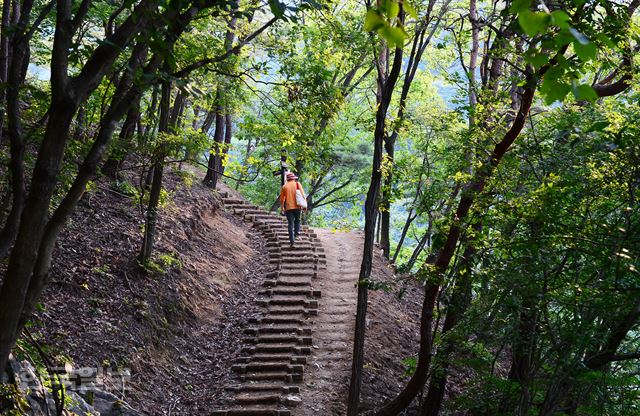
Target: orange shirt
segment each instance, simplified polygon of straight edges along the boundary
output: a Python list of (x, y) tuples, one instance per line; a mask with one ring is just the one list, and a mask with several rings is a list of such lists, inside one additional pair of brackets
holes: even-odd
[(281, 207), (284, 207), (284, 210), (302, 209), (296, 202), (296, 189), (300, 189), (304, 197), (305, 195), (304, 191), (301, 185), (294, 180), (290, 180), (285, 183), (281, 188), (280, 199)]

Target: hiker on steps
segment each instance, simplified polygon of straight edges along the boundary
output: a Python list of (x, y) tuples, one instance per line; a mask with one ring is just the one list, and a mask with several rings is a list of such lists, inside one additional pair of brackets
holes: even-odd
[(303, 188), (297, 181), (298, 178), (291, 172), (287, 172), (286, 177), (286, 183), (282, 186), (280, 194), (281, 210), (286, 214), (288, 225), (288, 230), (290, 245), (292, 247), (294, 246), (295, 238), (299, 235), (300, 229), (300, 222), (301, 210), (306, 208), (306, 197)]

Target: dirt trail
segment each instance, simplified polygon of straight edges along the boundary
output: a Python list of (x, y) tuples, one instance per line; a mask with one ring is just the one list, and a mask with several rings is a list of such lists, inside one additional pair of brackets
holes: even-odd
[(314, 343), (308, 365), (308, 372), (305, 376), (305, 388), (302, 395), (302, 406), (296, 413), (302, 416), (322, 414), (340, 415), (346, 412), (345, 405), (349, 382), (357, 290), (355, 286), (357, 282), (363, 245), (362, 232), (357, 231), (345, 232), (338, 232), (322, 229), (314, 229), (325, 250), (327, 260), (326, 269), (319, 273), (314, 286), (322, 291), (318, 317), (314, 318)]

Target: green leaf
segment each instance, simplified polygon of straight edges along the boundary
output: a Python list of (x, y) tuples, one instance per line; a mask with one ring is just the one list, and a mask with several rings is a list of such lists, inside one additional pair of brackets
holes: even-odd
[(602, 33), (597, 33), (596, 37), (601, 43), (612, 49), (616, 49), (617, 47), (616, 45), (609, 37)]
[(583, 100), (591, 102), (595, 101), (598, 97), (598, 95), (594, 89), (590, 85), (586, 84), (582, 84), (577, 86), (574, 86), (573, 91), (575, 97), (579, 100)]
[(543, 12), (532, 12), (528, 10), (524, 10), (518, 14), (518, 21), (521, 27), (526, 34), (533, 37), (533, 36), (544, 33), (547, 29), (550, 20), (550, 16)]
[(389, 0), (388, 2), (387, 0), (386, 10), (386, 14), (389, 19), (392, 19), (396, 17), (399, 13), (400, 8), (398, 3), (394, 1)]
[(589, 129), (585, 132), (589, 133), (590, 132), (600, 132), (610, 125), (611, 124), (607, 121), (598, 121), (589, 127)]
[(417, 19), (418, 17), (417, 11), (416, 10), (410, 2), (406, 0), (404, 0), (403, 3), (403, 7), (407, 14), (412, 17)]
[(514, 13), (519, 13), (523, 11), (528, 10), (531, 4), (531, 0), (513, 0), (513, 1), (509, 9), (510, 12), (516, 14)]
[(271, 11), (276, 18), (282, 18), (286, 10), (286, 5), (280, 1), (278, 0), (270, 0), (268, 1)]
[(570, 17), (567, 13), (561, 10), (556, 10), (551, 13), (551, 23), (563, 29), (569, 29), (570, 25), (569, 26)]
[(536, 69), (541, 67), (549, 62), (549, 58), (547, 54), (541, 53), (534, 50), (533, 50), (531, 54), (528, 53), (525, 57), (525, 60), (535, 67)]
[(364, 27), (365, 31), (369, 32), (370, 31), (374, 31), (383, 28), (385, 24), (384, 20), (378, 11), (374, 9), (369, 9), (366, 15)]
[(395, 44), (396, 47), (400, 48), (404, 47), (405, 33), (401, 28), (397, 27), (385, 26), (379, 30), (379, 34), (386, 40), (391, 43)]
[(572, 89), (570, 85), (564, 82), (557, 80), (560, 78), (552, 72), (558, 68), (554, 67), (549, 70), (545, 76), (540, 88), (540, 92), (542, 93), (545, 98), (545, 103), (548, 105), (553, 104), (554, 102), (563, 100), (568, 93)]
[(591, 42), (584, 44), (578, 41), (574, 41), (573, 46), (576, 53), (581, 60), (586, 62), (586, 61), (595, 59), (597, 52), (597, 48), (595, 44)]
[(554, 41), (554, 43), (557, 48), (561, 48), (561, 47), (569, 44), (575, 39), (570, 30), (564, 29), (563, 29), (555, 36)]

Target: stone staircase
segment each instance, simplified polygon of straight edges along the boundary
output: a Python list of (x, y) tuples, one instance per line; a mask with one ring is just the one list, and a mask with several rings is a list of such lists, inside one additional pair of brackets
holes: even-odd
[(221, 192), (224, 208), (254, 225), (266, 239), (271, 269), (265, 276), (263, 282), (264, 289), (259, 292), (259, 297), (255, 300), (261, 311), (260, 317), (250, 320), (250, 327), (244, 329), (245, 336), (242, 347), (242, 355), (232, 367), (237, 383), (226, 386), (229, 396), (225, 403), (220, 404), (223, 410), (215, 410), (211, 416), (289, 416), (293, 414), (295, 406), (301, 403), (300, 388), (304, 380), (305, 366), (313, 344), (313, 316), (317, 315), (321, 292), (313, 288), (318, 271), (326, 265), (325, 255), (318, 238), (308, 227), (303, 226), (294, 247), (289, 246), (286, 220), (282, 217), (252, 205), (243, 199), (235, 197), (226, 192)]

